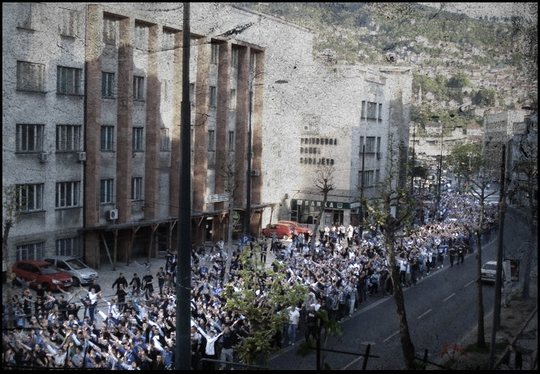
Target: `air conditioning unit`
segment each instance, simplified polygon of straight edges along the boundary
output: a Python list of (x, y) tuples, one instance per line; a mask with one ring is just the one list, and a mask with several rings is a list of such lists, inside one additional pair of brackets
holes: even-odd
[(42, 153), (39, 153), (39, 161), (42, 163), (46, 163), (48, 160), (48, 153), (44, 152), (40, 152)]
[(258, 170), (252, 170), (251, 172), (251, 176), (254, 177), (259, 177), (260, 175), (260, 171)]
[(79, 152), (78, 155), (78, 160), (81, 162), (86, 161), (86, 152)]
[(111, 209), (106, 212), (106, 218), (109, 222), (110, 221), (118, 219), (118, 209)]

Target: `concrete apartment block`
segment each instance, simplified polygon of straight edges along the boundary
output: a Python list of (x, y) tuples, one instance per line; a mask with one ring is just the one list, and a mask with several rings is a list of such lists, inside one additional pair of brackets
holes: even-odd
[[(77, 254), (97, 268), (104, 262), (130, 262), (137, 257), (155, 257), (159, 251), (176, 247), (181, 149), (182, 49), (182, 5), (175, 3), (3, 3), (3, 94), (3, 189), (17, 188), (23, 209), (10, 233), (3, 266), (19, 258), (36, 258), (51, 254)], [(313, 175), (319, 162), (335, 164), (337, 188), (324, 218), (325, 222), (356, 222), (362, 144), (370, 147), (364, 158), (365, 194), (376, 196), (376, 178), (383, 180), (391, 138), (408, 145), (408, 136), (411, 75), (409, 70), (322, 63), (313, 57), (313, 32), (282, 20), (222, 3), (193, 3), (191, 7), (190, 88), (192, 139), (191, 159), (192, 245), (228, 238), (229, 202), (223, 197), (230, 192), (232, 207), (241, 218), (246, 212), (247, 178), (251, 178), (250, 232), (256, 236), (268, 222), (292, 217), (306, 222), (316, 211), (309, 205), (322, 199), (313, 188)], [(247, 176), (248, 128), (252, 127), (252, 176)], [(406, 148), (399, 147), (398, 157), (406, 157)]]

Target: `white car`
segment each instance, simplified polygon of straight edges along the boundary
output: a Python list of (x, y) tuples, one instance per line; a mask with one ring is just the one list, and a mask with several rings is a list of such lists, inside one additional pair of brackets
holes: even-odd
[(72, 276), (74, 286), (87, 285), (91, 283), (99, 278), (98, 272), (84, 263), (79, 258), (70, 256), (52, 256), (45, 258), (45, 262), (46, 261), (54, 265), (58, 268)]
[[(495, 283), (496, 279), (497, 261), (488, 261), (482, 265), (481, 270), (481, 281), (487, 282), (491, 282)], [(502, 270), (502, 281), (504, 281), (505, 277), (504, 270)]]

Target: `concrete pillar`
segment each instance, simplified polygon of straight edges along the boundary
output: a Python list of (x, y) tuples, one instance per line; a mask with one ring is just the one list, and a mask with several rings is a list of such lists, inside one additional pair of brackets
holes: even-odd
[(149, 49), (148, 62), (146, 100), (146, 120), (145, 153), (145, 175), (144, 192), (145, 190), (144, 215), (145, 219), (150, 220), (157, 218), (159, 198), (159, 169), (160, 149), (159, 145), (160, 141), (160, 129), (161, 119), (160, 115), (161, 87), (158, 77), (159, 31), (159, 27), (155, 25), (149, 28), (149, 36), (148, 45)]

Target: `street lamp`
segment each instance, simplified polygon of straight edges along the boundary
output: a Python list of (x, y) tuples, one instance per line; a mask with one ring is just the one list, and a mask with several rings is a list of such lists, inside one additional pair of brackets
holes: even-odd
[(414, 178), (415, 158), (415, 145), (416, 139), (415, 141), (416, 135), (416, 122), (414, 123), (413, 138), (412, 156), (411, 171), (411, 183), (410, 181), (411, 196), (414, 192)]
[(441, 179), (442, 169), (443, 147), (443, 126), (442, 121), (438, 120), (441, 129), (440, 134), (440, 144), (441, 142), (440, 151), (440, 155), (438, 165), (438, 174), (437, 201), (436, 206), (437, 208), (436, 217), (439, 218), (440, 211)]

